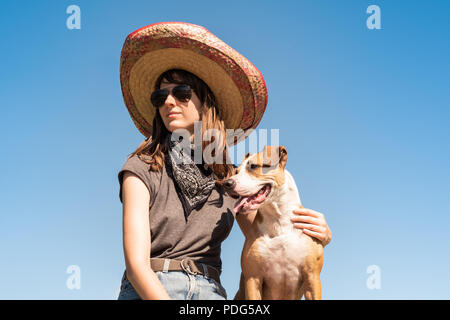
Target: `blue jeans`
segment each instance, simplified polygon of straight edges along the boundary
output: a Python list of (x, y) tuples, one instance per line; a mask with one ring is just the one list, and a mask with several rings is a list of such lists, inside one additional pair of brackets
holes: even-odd
[[(157, 271), (156, 273), (160, 281), (171, 298), (175, 300), (227, 300), (227, 295), (225, 289), (221, 284), (210, 278), (207, 278), (202, 275), (196, 275), (188, 274), (182, 271), (171, 271), (165, 272)], [(119, 295), (118, 300), (139, 300), (141, 299), (129, 280), (123, 278)]]

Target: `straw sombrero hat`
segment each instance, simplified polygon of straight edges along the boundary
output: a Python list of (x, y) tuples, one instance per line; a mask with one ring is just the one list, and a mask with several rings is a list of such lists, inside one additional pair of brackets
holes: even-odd
[(215, 96), (221, 114), (227, 128), (232, 129), (240, 128), (244, 130), (255, 128), (259, 123), (267, 106), (268, 96), (267, 89), (262, 75), (256, 67), (247, 59), (203, 27), (192, 24), (180, 22), (164, 22), (149, 25), (133, 32), (127, 36), (122, 49), (120, 63), (120, 78), (123, 97), (127, 108), (136, 126), (144, 136), (149, 137), (152, 133), (152, 125), (156, 110), (151, 104), (150, 95), (154, 89), (157, 78), (164, 72), (170, 69), (181, 69), (191, 72), (203, 80), (210, 88)]

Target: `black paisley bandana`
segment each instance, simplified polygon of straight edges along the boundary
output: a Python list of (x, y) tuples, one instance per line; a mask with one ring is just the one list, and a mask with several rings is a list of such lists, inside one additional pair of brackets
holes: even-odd
[(177, 192), (183, 206), (186, 219), (194, 208), (199, 207), (205, 203), (209, 196), (215, 185), (215, 180), (213, 172), (204, 164), (195, 164), (193, 160), (194, 158), (194, 149), (191, 143), (190, 154), (186, 154), (185, 150), (181, 146), (179, 141), (172, 141), (170, 133), (167, 138), (167, 144), (168, 148), (165, 162), (168, 174), (174, 179)]

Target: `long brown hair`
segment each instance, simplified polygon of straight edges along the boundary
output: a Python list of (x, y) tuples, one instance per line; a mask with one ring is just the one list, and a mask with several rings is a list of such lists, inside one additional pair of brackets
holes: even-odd
[[(220, 131), (222, 135), (219, 148), (221, 147), (223, 159), (220, 164), (214, 162), (213, 164), (207, 164), (217, 177), (215, 181), (219, 184), (234, 174), (234, 166), (229, 161), (226, 140), (226, 128), (218, 107), (214, 96), (208, 85), (195, 75), (187, 71), (179, 69), (172, 69), (165, 72), (159, 76), (156, 82), (154, 90), (159, 89), (163, 78), (170, 83), (190, 85), (200, 100), (202, 104), (201, 120), (202, 124), (202, 137), (206, 137), (205, 132), (210, 129), (215, 129)], [(165, 152), (167, 151), (166, 138), (170, 132), (167, 130), (158, 111), (153, 119), (152, 136), (142, 142), (139, 146), (129, 157), (136, 155), (143, 161), (150, 165), (151, 171), (161, 171), (164, 165)], [(215, 140), (212, 137), (202, 142), (202, 151)], [(215, 149), (211, 156), (215, 156)]]

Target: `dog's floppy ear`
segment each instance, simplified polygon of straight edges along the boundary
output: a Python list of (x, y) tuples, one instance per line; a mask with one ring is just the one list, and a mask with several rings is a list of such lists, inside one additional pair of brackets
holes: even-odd
[(279, 146), (278, 150), (279, 156), (279, 165), (284, 169), (286, 165), (287, 159), (287, 151), (285, 146)]
[(278, 166), (284, 169), (285, 166), (287, 161), (287, 151), (285, 147), (283, 146), (265, 146), (262, 153), (262, 157), (263, 157), (262, 161), (263, 167), (270, 167), (271, 170), (277, 168)]

